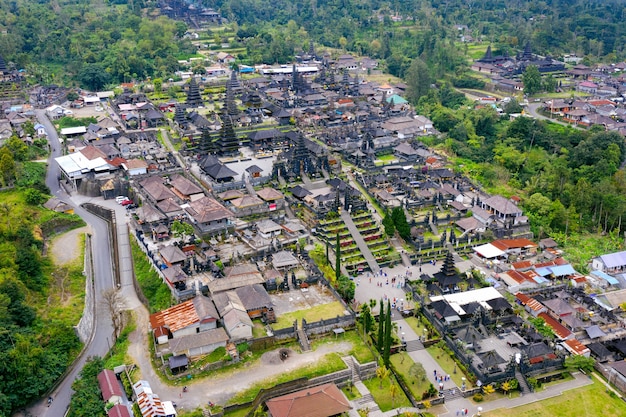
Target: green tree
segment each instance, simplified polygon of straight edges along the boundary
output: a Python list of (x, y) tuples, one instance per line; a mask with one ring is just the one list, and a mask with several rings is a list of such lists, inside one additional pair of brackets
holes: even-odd
[(16, 174), (16, 164), (12, 154), (10, 150), (6, 147), (2, 147), (0, 150), (0, 171), (2, 174), (1, 179), (4, 186), (11, 184), (15, 180)]
[(407, 221), (405, 213), (402, 206), (393, 208), (391, 216), (394, 225), (399, 234), (402, 238), (406, 240), (410, 238), (411, 236), (410, 232), (411, 228)]
[(594, 369), (595, 359), (590, 357), (586, 357), (581, 355), (574, 355), (566, 358), (564, 364), (567, 369), (571, 371), (575, 371), (581, 369), (588, 373), (593, 372)]
[(532, 95), (536, 93), (541, 91), (542, 87), (542, 82), (541, 75), (537, 66), (533, 65), (528, 65), (525, 70), (522, 76), (522, 80), (524, 87), (524, 93), (528, 95)]
[(391, 328), (392, 330), (391, 317), (391, 305), (388, 299), (387, 308), (385, 314), (384, 339), (383, 351), (382, 354), (383, 358), (383, 362), (387, 368), (390, 366), (390, 353), (392, 341), (392, 335)]
[(103, 405), (97, 376), (104, 368), (104, 361), (99, 357), (94, 357), (87, 361), (77, 378), (72, 385), (74, 392), (71, 396), (69, 417), (93, 416), (94, 417), (105, 417), (106, 413)]
[(420, 98), (427, 95), (430, 89), (432, 82), (428, 67), (421, 59), (415, 58), (407, 70), (405, 75), (405, 79), (407, 86), (407, 100), (413, 104), (417, 104)]
[(176, 220), (171, 224), (171, 230), (173, 234), (177, 237), (185, 238), (186, 236), (190, 236), (194, 235), (194, 231), (193, 226), (188, 223)]
[(394, 221), (391, 215), (388, 211), (386, 211), (382, 222), (385, 232), (385, 234), (389, 237), (393, 237), (395, 233), (395, 228)]
[(35, 206), (39, 205), (46, 201), (46, 196), (42, 194), (39, 190), (31, 188), (27, 188), (25, 192), (25, 200), (27, 204)]
[(96, 91), (100, 90), (110, 82), (111, 78), (108, 72), (106, 72), (104, 66), (101, 64), (94, 64), (87, 64), (83, 66), (79, 73), (79, 80), (89, 89)]
[(380, 305), (380, 309), (378, 319), (378, 328), (377, 341), (376, 339), (377, 345), (377, 350), (382, 353), (384, 345), (384, 337), (385, 333), (384, 329), (385, 323), (385, 311), (384, 304), (381, 298)]
[(341, 275), (337, 280), (336, 288), (338, 292), (347, 303), (351, 303), (354, 299), (355, 289), (355, 284), (350, 278), (345, 276), (346, 275)]

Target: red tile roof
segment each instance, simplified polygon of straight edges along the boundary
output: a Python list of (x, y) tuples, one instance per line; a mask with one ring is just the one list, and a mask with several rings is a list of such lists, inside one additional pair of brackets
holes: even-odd
[(344, 394), (333, 383), (307, 389), (271, 399), (265, 402), (272, 416), (273, 417), (328, 417), (341, 414), (346, 412), (352, 408)]
[(108, 417), (131, 417), (127, 407), (122, 404), (118, 404), (114, 406), (108, 411)]
[(105, 368), (104, 370), (99, 373), (97, 377), (104, 401), (108, 402), (112, 397), (116, 396), (121, 397), (123, 394), (114, 372)]
[(538, 245), (528, 239), (522, 238), (518, 239), (508, 239), (494, 240), (491, 244), (501, 250), (505, 251), (509, 249), (522, 248), (534, 248)]
[(588, 355), (590, 352), (589, 348), (588, 348), (579, 341), (576, 339), (570, 339), (565, 341), (565, 343), (575, 355)]
[(572, 335), (572, 332), (570, 331), (562, 325), (555, 319), (546, 313), (543, 312), (538, 314), (538, 318), (539, 317), (545, 320), (546, 325), (550, 327), (558, 338), (562, 339), (566, 339)]

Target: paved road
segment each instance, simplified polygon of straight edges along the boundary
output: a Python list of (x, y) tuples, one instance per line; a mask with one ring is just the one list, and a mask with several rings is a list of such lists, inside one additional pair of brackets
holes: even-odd
[(92, 241), (94, 257), (95, 281), (96, 316), (95, 328), (91, 340), (87, 342), (83, 352), (71, 370), (51, 394), (54, 400), (50, 407), (47, 408), (45, 398), (32, 405), (28, 411), (34, 416), (41, 416), (59, 417), (64, 415), (69, 405), (72, 392), (71, 386), (89, 356), (104, 356), (108, 350), (109, 343), (111, 342), (112, 330), (111, 320), (104, 306), (100, 301), (102, 292), (113, 286), (113, 279), (111, 253), (108, 238), (107, 225), (103, 220), (87, 212), (72, 201), (70, 197), (60, 188), (58, 180), (59, 168), (53, 158), (61, 155), (61, 146), (55, 129), (46, 116), (44, 110), (37, 110), (38, 121), (46, 127), (50, 143), (53, 150), (49, 162), (46, 183), (52, 194), (68, 204), (74, 206), (75, 213), (90, 225), (93, 237)]
[(560, 121), (555, 118), (552, 118), (544, 116), (538, 112), (539, 107), (540, 107), (544, 104), (535, 102), (531, 103), (527, 106), (528, 113), (535, 118), (541, 120), (545, 120), (565, 126), (573, 127), (580, 129), (580, 128), (569, 123), (564, 122)]

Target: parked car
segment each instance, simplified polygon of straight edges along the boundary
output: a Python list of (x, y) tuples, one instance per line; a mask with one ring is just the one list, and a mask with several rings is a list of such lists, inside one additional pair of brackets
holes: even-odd
[(134, 203), (133, 202), (133, 201), (129, 199), (127, 199), (123, 201), (120, 204), (123, 206), (128, 206)]
[(124, 201), (129, 200), (129, 198), (125, 196), (117, 196), (116, 199), (115, 199), (118, 204), (120, 204)]

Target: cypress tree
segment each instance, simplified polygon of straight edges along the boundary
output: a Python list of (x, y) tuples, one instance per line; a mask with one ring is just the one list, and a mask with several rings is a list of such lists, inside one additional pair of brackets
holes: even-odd
[(336, 237), (336, 244), (335, 253), (336, 257), (335, 270), (335, 277), (338, 282), (340, 275), (341, 277), (341, 269), (340, 271), (341, 264), (340, 255), (341, 257), (340, 238), (339, 232), (337, 232)]
[(378, 330), (378, 336), (376, 341), (377, 343), (377, 351), (382, 352), (384, 344), (383, 345), (384, 333), (384, 327), (385, 321), (384, 310), (384, 304), (382, 299), (381, 298), (380, 306)]
[(391, 333), (391, 308), (390, 301), (388, 300), (386, 313), (385, 320), (384, 333), (383, 358), (383, 362), (386, 367), (389, 367), (390, 363), (390, 349), (392, 340)]

